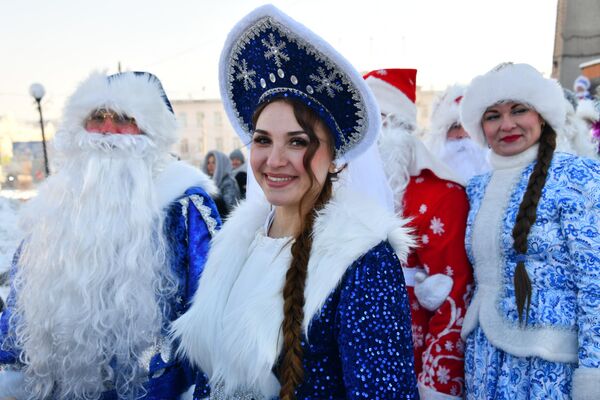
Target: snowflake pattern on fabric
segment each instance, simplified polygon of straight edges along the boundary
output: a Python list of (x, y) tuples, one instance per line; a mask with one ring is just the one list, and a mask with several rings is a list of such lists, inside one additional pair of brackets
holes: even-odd
[(241, 62), (235, 63), (235, 67), (240, 71), (235, 76), (237, 80), (243, 81), (243, 85), (246, 91), (252, 88), (256, 88), (256, 84), (252, 78), (256, 75), (256, 71), (248, 69), (247, 62), (244, 58)]
[(308, 77), (318, 85), (314, 88), (320, 94), (324, 89), (329, 97), (333, 98), (337, 92), (343, 91), (343, 87), (336, 83), (337, 73), (336, 71), (330, 71), (327, 73), (321, 66), (317, 70), (318, 75), (312, 74)]
[(281, 68), (283, 64), (282, 61), (290, 61), (289, 56), (283, 51), (286, 46), (286, 42), (282, 41), (277, 42), (275, 38), (273, 33), (268, 34), (268, 42), (266, 39), (262, 39), (261, 42), (268, 50), (264, 54), (265, 58), (269, 60), (272, 58), (278, 68)]
[(444, 228), (444, 224), (441, 219), (437, 217), (433, 217), (431, 220), (430, 227), (434, 234), (442, 236), (441, 235), (445, 232)]
[(450, 188), (446, 182), (427, 170), (416, 177), (412, 177), (403, 197), (404, 204), (403, 215), (412, 219), (410, 225), (420, 239), (421, 246), (408, 256), (407, 268), (422, 268), (427, 275), (444, 274), (451, 277), (453, 281), (452, 291), (440, 307), (432, 312), (421, 306), (417, 307), (412, 304), (419, 304), (414, 292), (414, 288), (409, 287), (409, 293), (411, 297), (412, 329), (419, 386), (425, 388), (433, 395), (439, 394), (440, 398), (451, 396), (462, 397), (464, 387), (463, 358), (464, 345), (460, 337), (460, 332), (464, 316), (468, 288), (472, 279), (471, 270), (464, 248), (464, 234), (466, 217), (468, 212), (468, 202), (463, 188), (457, 185)]
[[(572, 333), (577, 336), (579, 367), (600, 368), (600, 319), (598, 313), (600, 306), (600, 179), (600, 163), (593, 160), (555, 152), (537, 210), (537, 217), (528, 237), (528, 249), (526, 257), (526, 267), (533, 286), (528, 325), (531, 329), (540, 328)], [(468, 399), (496, 398), (501, 399), (532, 398), (570, 399), (572, 366), (548, 361), (535, 357), (514, 357), (489, 344), (481, 328), (477, 328), (469, 337), (469, 368), (471, 372)], [(533, 163), (523, 169), (519, 180), (513, 190), (499, 228), (503, 263), (501, 272), (503, 280), (495, 310), (482, 310), (482, 312), (498, 312), (507, 327), (518, 326), (518, 317), (512, 278), (516, 264), (516, 254), (512, 247), (512, 231), (520, 203), (533, 168)], [(473, 225), (491, 176), (487, 174), (471, 179), (467, 192), (471, 206), (467, 225), (466, 244), (468, 256), (473, 261), (472, 235)], [(520, 338), (504, 337), (508, 343)]]

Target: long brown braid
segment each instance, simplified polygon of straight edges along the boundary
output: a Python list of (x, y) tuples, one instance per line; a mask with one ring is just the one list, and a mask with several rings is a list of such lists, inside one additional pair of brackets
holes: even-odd
[[(320, 144), (314, 129), (319, 125), (327, 131), (329, 138), (331, 135), (316, 113), (302, 103), (288, 98), (281, 98), (273, 101), (282, 101), (292, 105), (296, 120), (311, 140), (303, 159), (303, 164), (310, 178), (310, 186), (308, 191), (303, 195), (300, 204), (309, 204), (311, 208), (307, 210), (299, 209), (299, 214), (302, 219), (299, 233), (296, 237), (291, 249), (292, 260), (288, 269), (283, 290), (283, 306), (284, 316), (282, 324), (283, 347), (282, 352), (282, 359), (279, 371), (281, 387), (279, 396), (281, 400), (295, 400), (295, 389), (302, 381), (304, 376), (303, 363), (303, 352), (301, 344), (305, 297), (304, 293), (307, 275), (309, 258), (313, 241), (312, 232), (317, 213), (325, 206), (332, 196), (332, 182), (337, 174), (328, 174), (322, 188), (317, 195), (314, 191), (316, 178), (310, 164)], [(258, 107), (253, 116), (253, 123), (255, 127), (259, 116), (268, 103), (265, 103)], [(327, 144), (332, 157), (334, 153), (333, 140), (329, 140)]]
[[(528, 182), (526, 191), (520, 204), (512, 234), (514, 241), (513, 247), (518, 255), (526, 255), (528, 246), (527, 239), (532, 226), (535, 222), (537, 213), (537, 206), (542, 194), (542, 191), (546, 182), (548, 172), (556, 145), (556, 133), (549, 124), (545, 124), (541, 135), (536, 164), (530, 177)], [(524, 261), (522, 259), (517, 262), (513, 281), (514, 285), (516, 302), (519, 318), (519, 322), (523, 323), (523, 314), (525, 311), (525, 319), (524, 323), (527, 324), (528, 315), (531, 302), (532, 288), (531, 282), (526, 269)]]

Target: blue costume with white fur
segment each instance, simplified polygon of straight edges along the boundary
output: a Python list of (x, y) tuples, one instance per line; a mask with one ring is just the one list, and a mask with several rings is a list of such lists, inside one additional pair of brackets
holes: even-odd
[[(92, 110), (104, 107), (113, 107), (133, 118), (146, 137), (150, 138), (160, 160), (152, 165), (152, 177), (147, 183), (153, 193), (151, 201), (155, 201), (158, 218), (149, 222), (163, 227), (162, 236), (166, 246), (167, 263), (159, 264), (158, 268), (170, 269), (170, 273), (163, 275), (175, 278), (176, 290), (164, 302), (161, 330), (152, 340), (153, 344), (139, 354), (131, 355), (141, 368), (135, 378), (142, 382), (145, 393), (142, 398), (149, 400), (177, 399), (193, 385), (197, 370), (176, 355), (176, 345), (169, 338), (170, 323), (186, 311), (196, 290), (207, 258), (211, 240), (221, 226), (221, 220), (211, 196), (218, 191), (210, 178), (197, 169), (169, 155), (168, 149), (176, 141), (176, 121), (170, 104), (157, 78), (147, 73), (129, 72), (110, 76), (95, 74), (85, 81), (75, 93), (66, 108), (62, 134), (64, 140), (72, 140), (71, 132), (83, 129), (84, 122)], [(16, 346), (15, 330), (26, 324), (26, 320), (16, 320), (16, 300), (19, 295), (12, 286), (6, 309), (0, 318), (0, 397), (30, 398), (31, 394), (25, 393), (26, 353)], [(120, 398), (115, 389), (113, 381), (102, 377), (99, 383), (102, 400), (116, 400)], [(107, 361), (116, 377), (121, 371), (128, 371), (114, 357)], [(13, 278), (20, 267), (20, 248), (15, 255), (11, 271)], [(65, 177), (60, 169), (46, 185), (54, 185)], [(53, 380), (50, 398), (58, 397), (59, 380)], [(82, 251), (84, 255), (76, 261), (85, 269), (87, 259), (95, 256)], [(54, 296), (59, 306), (61, 297), (55, 293), (40, 293), (40, 296)], [(47, 208), (48, 199), (39, 196), (38, 201)], [(99, 219), (106, 210), (99, 207)], [(140, 269), (148, 266), (139, 263), (134, 266)], [(34, 375), (30, 378), (33, 385), (37, 383)], [(115, 309), (103, 307), (111, 313)], [(103, 187), (99, 190), (115, 190)], [(150, 245), (150, 250), (158, 246)], [(118, 281), (111, 284), (118, 286)], [(103, 294), (93, 293), (99, 297)]]
[[(295, 388), (297, 399), (382, 398), (414, 399), (418, 397), (414, 372), (409, 308), (399, 259), (404, 259), (412, 241), (401, 221), (379, 203), (372, 203), (347, 189), (342, 177), (333, 194), (315, 218), (305, 283), (301, 342), (303, 379)], [(249, 184), (248, 197), (233, 213), (215, 239), (202, 279), (190, 310), (173, 324), (176, 337), (180, 339), (182, 353), (206, 372), (210, 380), (210, 392), (198, 386), (195, 398), (270, 400), (280, 393), (280, 366), (282, 354), (282, 324), (284, 313), (282, 290), (291, 261), (292, 238), (271, 238), (264, 227), (271, 207), (265, 199), (257, 199)], [(225, 109), (238, 135), (246, 142), (253, 136), (252, 116), (259, 105), (280, 99), (292, 99), (310, 108), (327, 128), (335, 148), (335, 162), (348, 161), (350, 167), (375, 142), (380, 126), (379, 110), (361, 75), (340, 55), (320, 38), (272, 6), (264, 6), (252, 12), (232, 29), (221, 55), (220, 83)]]
[[(468, 254), (475, 268), (476, 291), (464, 321), (463, 336), (467, 341), (465, 367), (470, 399), (508, 399), (535, 398), (570, 399), (573, 391), (598, 394), (600, 378), (600, 290), (598, 284), (600, 280), (600, 163), (562, 153), (555, 153), (537, 210), (537, 217), (528, 238), (529, 244), (525, 263), (533, 288), (527, 329), (519, 328), (512, 275), (516, 264), (516, 255), (512, 245), (512, 228), (534, 164), (530, 162), (538, 150), (535, 146), (521, 162), (472, 179), (467, 189), (471, 207), (468, 219), (466, 242)], [(494, 244), (478, 238), (478, 217)], [(483, 209), (484, 196), (489, 204)]]

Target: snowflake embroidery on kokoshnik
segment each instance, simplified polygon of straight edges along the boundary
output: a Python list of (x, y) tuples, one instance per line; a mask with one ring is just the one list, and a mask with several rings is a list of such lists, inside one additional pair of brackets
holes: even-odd
[(434, 234), (442, 236), (441, 235), (445, 232), (444, 228), (444, 224), (441, 220), (441, 219), (437, 217), (433, 217), (431, 220), (430, 227)]
[(445, 274), (448, 276), (452, 277), (454, 274), (453, 268), (450, 266), (446, 266), (445, 270)]
[(234, 64), (237, 68), (239, 72), (235, 76), (237, 80), (242, 80), (245, 90), (249, 90), (251, 86), (253, 89), (256, 88), (256, 84), (252, 78), (256, 75), (256, 71), (248, 69), (247, 63), (244, 58), (241, 63), (237, 62)]
[(425, 245), (429, 243), (429, 238), (427, 234), (423, 234), (421, 238), (422, 244), (426, 244)]
[(282, 68), (282, 60), (286, 62), (290, 60), (289, 56), (283, 51), (287, 45), (283, 40), (277, 43), (273, 33), (270, 33), (268, 42), (266, 39), (262, 39), (261, 42), (268, 50), (264, 52), (264, 57), (269, 60), (269, 59), (273, 58), (275, 63), (278, 68)]
[(419, 209), (419, 213), (421, 214), (425, 214), (427, 212), (427, 208), (426, 204), (421, 204), (420, 208)]
[(308, 77), (312, 80), (318, 84), (315, 89), (319, 94), (325, 89), (329, 97), (334, 98), (336, 91), (340, 92), (344, 89), (334, 81), (337, 77), (337, 71), (332, 71), (327, 75), (325, 70), (321, 67), (318, 67), (317, 71), (319, 75), (312, 74)]

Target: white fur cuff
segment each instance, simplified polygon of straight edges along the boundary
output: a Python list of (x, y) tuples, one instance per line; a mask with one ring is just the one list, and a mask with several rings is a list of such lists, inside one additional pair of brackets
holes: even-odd
[(0, 372), (0, 398), (14, 398), (18, 400), (27, 398), (26, 394), (23, 389), (24, 385), (24, 373), (20, 371), (10, 370), (7, 370)]
[(596, 400), (600, 399), (600, 369), (579, 367), (575, 371), (573, 378), (572, 390), (573, 400)]
[(435, 390), (431, 388), (425, 386), (419, 381), (418, 386), (419, 395), (421, 400), (459, 400), (463, 397), (449, 395)]
[(453, 284), (453, 280), (445, 274), (435, 274), (428, 277), (422, 273), (417, 273), (415, 276), (415, 285), (414, 292), (417, 299), (423, 307), (430, 311), (434, 311), (438, 309), (446, 299), (452, 290)]

